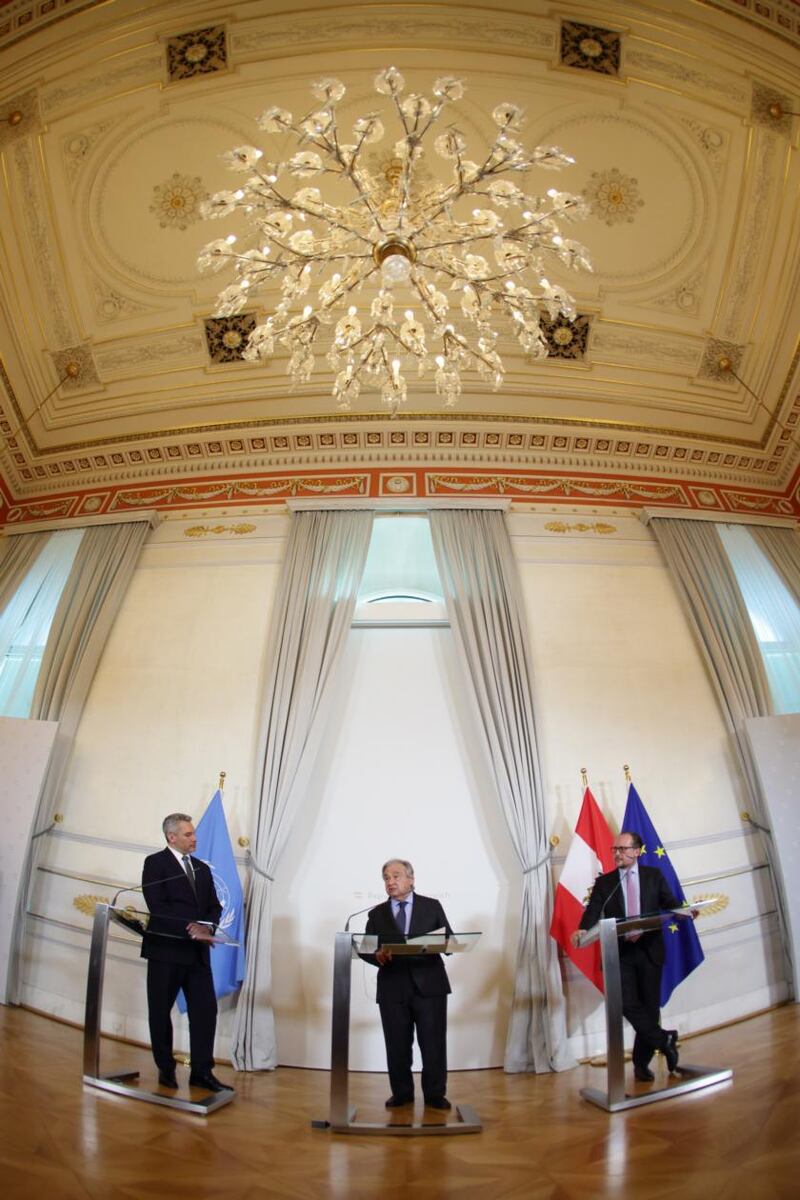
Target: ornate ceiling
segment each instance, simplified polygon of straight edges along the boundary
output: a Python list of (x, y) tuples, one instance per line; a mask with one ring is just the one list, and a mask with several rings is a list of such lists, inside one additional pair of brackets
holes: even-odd
[[(800, 8), (793, 0), (566, 4), (511, 0), (501, 8), (457, 3), (244, 3), (0, 1), (0, 522), (16, 523), (135, 509), (271, 503), (290, 495), (509, 495), (527, 502), (660, 505), (751, 513), (800, 514), (800, 160)], [(220, 154), (240, 143), (271, 144), (253, 120), (269, 103), (307, 112), (310, 80), (333, 73), (348, 84), (347, 113), (370, 111), (375, 70), (392, 63), (422, 92), (443, 72), (466, 79), (459, 124), (479, 146), (490, 136), (492, 107), (509, 98), (526, 108), (525, 145), (557, 143), (577, 160), (567, 172), (535, 181), (584, 193), (592, 214), (574, 233), (590, 250), (595, 272), (559, 277), (577, 299), (578, 318), (548, 325), (549, 357), (535, 363), (505, 344), (506, 382), (497, 394), (474, 382), (451, 410), (420, 382), (394, 421), (366, 391), (348, 414), (337, 413), (323, 356), (309, 385), (291, 393), (280, 354), (266, 364), (241, 361), (247, 329), (270, 308), (265, 296), (239, 318), (212, 318), (218, 279), (197, 273), (197, 250), (224, 230), (199, 218), (201, 198), (233, 183)]]

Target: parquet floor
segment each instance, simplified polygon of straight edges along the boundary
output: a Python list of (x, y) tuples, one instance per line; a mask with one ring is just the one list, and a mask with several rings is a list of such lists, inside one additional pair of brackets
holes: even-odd
[[(206, 1118), (177, 1113), (92, 1090), (81, 1085), (81, 1032), (23, 1010), (0, 1007), (0, 1200), (137, 1200), (144, 1198), (243, 1200), (400, 1200), (597, 1200), (608, 1197), (638, 1200), (796, 1200), (800, 1195), (800, 1006), (792, 1005), (686, 1041), (681, 1047), (684, 1060), (735, 1069), (732, 1083), (612, 1116), (588, 1104), (578, 1096), (581, 1085), (603, 1085), (603, 1072), (585, 1065), (561, 1075), (509, 1076), (498, 1070), (451, 1074), (450, 1098), (471, 1103), (484, 1121), (483, 1133), (450, 1138), (359, 1137), (312, 1130), (310, 1119), (327, 1115), (327, 1072), (291, 1069), (236, 1076), (237, 1101)], [(351, 1098), (359, 1105), (359, 1119), (383, 1120), (387, 1087), (383, 1075), (353, 1075)], [(139, 1068), (149, 1081), (154, 1073), (146, 1050), (106, 1042), (103, 1070)]]

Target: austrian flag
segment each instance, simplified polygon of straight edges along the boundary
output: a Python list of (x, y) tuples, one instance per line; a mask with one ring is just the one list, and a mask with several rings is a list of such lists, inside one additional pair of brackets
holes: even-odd
[(550, 933), (564, 952), (581, 972), (602, 992), (603, 988), (599, 941), (586, 948), (577, 948), (571, 945), (571, 934), (578, 928), (589, 893), (598, 874), (613, 870), (612, 834), (589, 788), (586, 787), (574, 834), (556, 890)]

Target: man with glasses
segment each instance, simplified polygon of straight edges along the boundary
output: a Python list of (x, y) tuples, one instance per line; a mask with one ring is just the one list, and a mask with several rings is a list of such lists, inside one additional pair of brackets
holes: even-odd
[[(635, 1078), (643, 1083), (655, 1080), (649, 1065), (655, 1050), (662, 1050), (670, 1073), (674, 1073), (678, 1066), (677, 1030), (662, 1030), (660, 1023), (660, 985), (665, 953), (661, 925), (654, 929), (629, 933), (619, 940), (619, 953), (623, 1014), (635, 1030), (633, 1061)], [(638, 864), (644, 843), (636, 831), (622, 831), (612, 849), (616, 867), (596, 879), (578, 929), (572, 935), (573, 945), (581, 945), (581, 931), (590, 929), (602, 918), (626, 918), (674, 908), (679, 905), (660, 870)]]

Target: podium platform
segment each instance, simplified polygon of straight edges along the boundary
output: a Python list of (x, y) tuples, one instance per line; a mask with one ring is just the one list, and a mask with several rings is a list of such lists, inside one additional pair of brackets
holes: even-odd
[[(607, 1071), (606, 1090), (582, 1087), (580, 1094), (588, 1101), (610, 1112), (615, 1112), (657, 1102), (729, 1080), (733, 1074), (732, 1069), (680, 1063), (676, 1070), (675, 1081), (666, 1087), (650, 1087), (646, 1092), (626, 1093), (623, 1033), (622, 995), (618, 940), (627, 933), (650, 930), (659, 926), (665, 918), (691, 919), (691, 909), (676, 909), (664, 912), (625, 919), (605, 918), (585, 934), (580, 944), (586, 947), (599, 939), (605, 988), (605, 1005), (607, 1050), (606, 1055)], [(693, 904), (695, 911), (714, 901)]]
[[(474, 1109), (468, 1104), (454, 1105), (452, 1111), (457, 1119), (452, 1123), (415, 1121), (399, 1123), (396, 1109), (390, 1122), (365, 1122), (355, 1120), (357, 1109), (349, 1104), (349, 1045), (352, 960), (366, 954), (373, 954), (379, 949), (379, 938), (374, 935), (340, 932), (335, 935), (332, 1004), (330, 1103), (328, 1119), (311, 1121), (313, 1127), (348, 1134), (400, 1136), (445, 1136), (481, 1132), (482, 1124)], [(382, 948), (398, 955), (418, 954), (461, 953), (470, 951), (480, 937), (480, 933), (459, 933), (448, 936), (437, 933), (396, 944), (383, 943)]]
[[(92, 933), (86, 995), (83, 1052), (83, 1082), (90, 1086), (127, 1097), (173, 1109), (205, 1116), (232, 1101), (236, 1094), (233, 1090), (187, 1098), (151, 1090), (138, 1085), (139, 1071), (129, 1071), (104, 1074), (100, 1068), (102, 1003), (108, 934), (110, 925), (115, 924), (141, 938), (145, 932), (148, 914), (97, 903)], [(215, 942), (234, 945), (230, 938), (224, 936), (213, 938)]]

